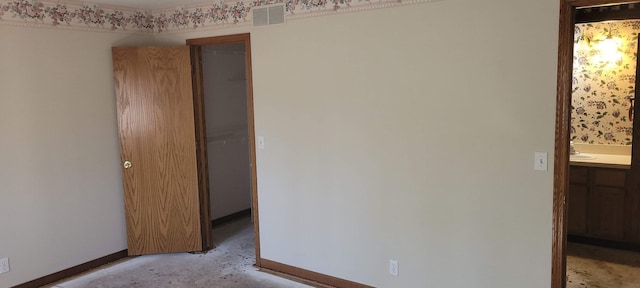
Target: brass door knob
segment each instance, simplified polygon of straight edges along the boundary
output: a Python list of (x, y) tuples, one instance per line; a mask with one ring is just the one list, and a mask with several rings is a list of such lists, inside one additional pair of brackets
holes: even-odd
[(126, 161), (123, 163), (123, 167), (126, 169), (127, 169), (131, 168), (132, 164), (130, 161)]

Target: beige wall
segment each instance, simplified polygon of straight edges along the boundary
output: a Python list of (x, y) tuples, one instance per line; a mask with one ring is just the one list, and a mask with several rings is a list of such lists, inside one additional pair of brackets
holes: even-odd
[[(533, 152), (553, 151), (558, 11), (558, 1), (493, 0), (489, 1), (458, 0), (297, 20), (278, 26), (157, 36), (159, 43), (184, 43), (184, 39), (250, 31), (252, 41), (256, 134), (265, 137), (266, 147), (257, 154), (261, 249), (263, 258), (379, 287), (550, 287), (553, 165), (548, 172), (533, 171)], [(400, 277), (388, 276), (388, 259), (400, 260)]]
[[(533, 151), (553, 151), (558, 1), (492, 0), (450, 0), (433, 3), (291, 21), (285, 25), (252, 29), (248, 27), (156, 36), (158, 43), (184, 44), (184, 39), (251, 31), (252, 43), (256, 132), (267, 140), (265, 150), (258, 150), (257, 158), (262, 253), (264, 258), (379, 287), (513, 287), (528, 288), (549, 287), (551, 266), (552, 172), (533, 171)], [(125, 241), (109, 47), (130, 42), (128, 35), (0, 27), (1, 82), (0, 129), (0, 158), (5, 164), (0, 169), (1, 194), (0, 217), (11, 221), (0, 221), (0, 255), (11, 256), (13, 272), (0, 276), (0, 287), (27, 281), (125, 248)], [(400, 277), (392, 277), (388, 274), (388, 259), (400, 260)]]
[(11, 272), (0, 276), (0, 287), (8, 287), (28, 281), (125, 249), (126, 244), (123, 202), (111, 58), (111, 46), (147, 43), (152, 41), (152, 37), (131, 34), (24, 28), (0, 26), (0, 152), (0, 257), (10, 257)]

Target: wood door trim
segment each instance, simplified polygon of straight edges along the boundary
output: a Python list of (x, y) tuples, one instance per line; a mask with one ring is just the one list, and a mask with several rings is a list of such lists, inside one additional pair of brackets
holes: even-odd
[(252, 208), (254, 227), (254, 232), (256, 256), (256, 265), (260, 267), (261, 265), (260, 242), (258, 206), (257, 181), (256, 151), (254, 109), (253, 90), (251, 47), (250, 34), (241, 34), (240, 37), (244, 38), (245, 50), (245, 58), (247, 87), (247, 102), (249, 131), (251, 171), (252, 191)]
[(370, 286), (347, 280), (323, 274), (300, 268), (284, 264), (266, 259), (262, 259), (262, 263), (263, 265), (260, 270), (300, 282), (314, 286), (344, 288), (373, 288)]
[(207, 224), (211, 222), (210, 207), (210, 197), (209, 188), (208, 165), (207, 142), (205, 114), (204, 107), (204, 89), (203, 84), (201, 58), (202, 60), (201, 47), (190, 46), (191, 54), (192, 75), (193, 87), (193, 96), (195, 123), (196, 151), (198, 170), (198, 189), (200, 205), (200, 209), (201, 227), (203, 251), (213, 249), (212, 226)]
[[(640, 151), (640, 145), (636, 139), (640, 139), (640, 129), (633, 129), (632, 136), (631, 166), (627, 173), (627, 191), (625, 209), (625, 239), (640, 243), (640, 224), (638, 220), (640, 215), (640, 179), (632, 176), (640, 175)], [(634, 96), (632, 116), (632, 127), (640, 127), (640, 91), (637, 90), (640, 85), (640, 78), (637, 74), (640, 69), (640, 57), (637, 57), (636, 64), (636, 75)], [(640, 44), (635, 52), (640, 53)]]
[(557, 85), (554, 166), (553, 211), (552, 242), (552, 259), (551, 288), (566, 288), (566, 252), (567, 230), (567, 204), (569, 177), (569, 161), (570, 121), (570, 108), (572, 81), (573, 59), (573, 40), (575, 20), (575, 9), (584, 7), (621, 4), (630, 1), (610, 0), (560, 0), (559, 31)]
[(199, 46), (218, 45), (222, 44), (247, 43), (250, 38), (250, 33), (243, 33), (245, 34), (240, 34), (221, 36), (210, 37), (193, 39), (187, 39), (186, 44), (190, 46)]
[[(185, 43), (193, 48), (201, 48), (202, 46), (226, 44), (243, 43), (245, 47), (246, 83), (247, 87), (247, 111), (250, 149), (251, 177), (252, 216), (254, 229), (255, 249), (256, 254), (255, 265), (261, 267), (260, 241), (257, 182), (256, 149), (255, 144), (255, 133), (253, 91), (252, 72), (251, 47), (250, 33), (192, 39), (187, 39)], [(193, 104), (201, 106), (198, 109), (204, 113), (204, 94), (201, 89), (199, 95), (193, 96), (201, 98)], [(206, 162), (206, 145), (203, 145), (198, 153), (198, 158)], [(202, 75), (201, 71), (194, 75), (199, 78), (199, 85), (202, 86)], [(209, 202), (203, 203), (201, 209), (209, 210), (210, 206)], [(201, 172), (208, 176), (208, 166), (204, 166), (205, 171)], [(196, 119), (196, 121), (205, 122), (204, 116)], [(205, 125), (201, 123), (198, 129), (204, 129)], [(206, 131), (197, 131), (198, 135), (203, 132), (206, 138)], [(210, 223), (212, 219), (208, 219), (205, 223)], [(208, 194), (208, 187), (205, 193)]]

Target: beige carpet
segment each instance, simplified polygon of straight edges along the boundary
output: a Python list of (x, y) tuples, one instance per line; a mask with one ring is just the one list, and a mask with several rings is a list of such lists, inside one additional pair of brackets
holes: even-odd
[(567, 254), (567, 288), (640, 288), (640, 253), (599, 247), (569, 242)]
[(193, 254), (185, 253), (143, 256), (119, 261), (77, 277), (46, 286), (58, 288), (160, 288), (166, 287), (179, 288), (282, 288), (304, 288), (311, 287), (258, 271), (253, 266), (255, 259), (253, 228), (248, 218), (214, 229), (213, 235), (216, 248), (205, 254)]

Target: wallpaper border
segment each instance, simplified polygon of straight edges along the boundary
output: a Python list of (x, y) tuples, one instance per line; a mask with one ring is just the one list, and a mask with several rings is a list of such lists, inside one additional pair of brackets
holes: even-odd
[(252, 0), (226, 1), (222, 0), (205, 2), (193, 5), (177, 7), (173, 9), (142, 10), (133, 8), (81, 3), (69, 1), (0, 0), (0, 25), (54, 28), (97, 31), (157, 33), (170, 32), (182, 32), (205, 28), (212, 28), (217, 29), (229, 27), (248, 26), (252, 24), (251, 9), (255, 7), (284, 3), (286, 10), (286, 20), (295, 20), (310, 17), (330, 15), (338, 13), (359, 11), (392, 7), (422, 3), (435, 2), (445, 0)]

